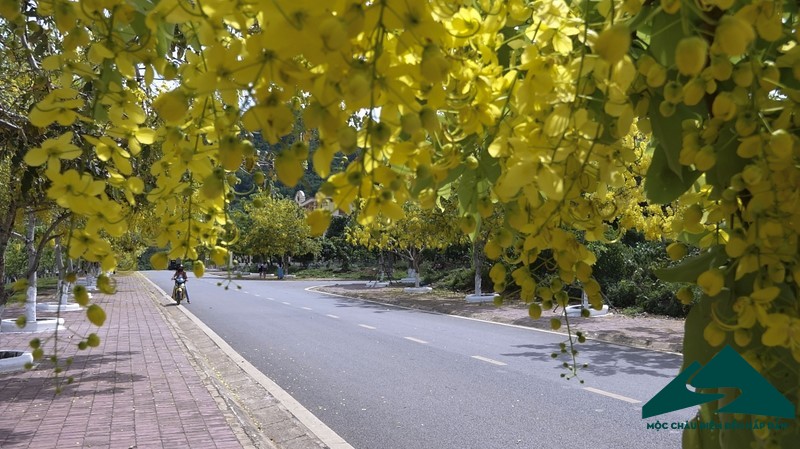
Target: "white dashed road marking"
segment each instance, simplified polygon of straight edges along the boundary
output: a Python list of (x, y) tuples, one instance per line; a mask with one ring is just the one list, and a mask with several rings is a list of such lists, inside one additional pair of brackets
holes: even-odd
[(313, 310), (312, 308), (308, 307), (302, 307), (303, 310), (307, 310), (309, 311)]
[(411, 341), (422, 344), (428, 344), (428, 342), (423, 340), (412, 337), (403, 337), (406, 339), (410, 341)]
[(598, 389), (590, 387), (584, 387), (584, 390), (616, 399), (634, 404), (642, 403), (641, 401), (624, 396)]
[(339, 316), (331, 314), (329, 314), (325, 315), (331, 318), (338, 319), (339, 317)]
[(285, 302), (282, 302), (282, 304), (287, 305), (291, 305), (291, 303), (287, 302), (283, 301)]
[(500, 366), (505, 366), (508, 364), (496, 360), (481, 356), (477, 355), (473, 355), (472, 358), (489, 363)]
[(377, 328), (375, 327), (364, 324), (359, 324), (359, 326), (367, 329), (374, 330)]

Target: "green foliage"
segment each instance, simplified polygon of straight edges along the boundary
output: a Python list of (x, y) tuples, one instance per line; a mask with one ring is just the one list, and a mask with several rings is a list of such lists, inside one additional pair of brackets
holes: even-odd
[(310, 228), (305, 220), (305, 213), (293, 200), (273, 197), (263, 193), (254, 196), (252, 202), (244, 204), (244, 213), (233, 215), (241, 232), (239, 242), (235, 248), (241, 254), (261, 256), (299, 256), (308, 255), (317, 256), (322, 250), (322, 246), (317, 239), (310, 237)]
[(6, 275), (10, 277), (19, 278), (23, 276), (27, 269), (27, 258), (24, 246), (21, 242), (15, 241), (9, 243), (3, 256), (5, 258), (6, 268)]
[(606, 244), (594, 242), (588, 246), (597, 253), (598, 260), (594, 268), (594, 274), (609, 302), (617, 308), (670, 316), (685, 316), (688, 311), (674, 296), (679, 286), (662, 280), (655, 275), (655, 271), (670, 264), (665, 251), (666, 245), (662, 242), (646, 240), (642, 234), (629, 230), (618, 242)]
[[(475, 271), (470, 267), (456, 268), (440, 274), (433, 270), (433, 275), (429, 275), (426, 270), (425, 282), (434, 284), (438, 287), (458, 292), (469, 293), (473, 292), (475, 287)], [(491, 279), (488, 274), (488, 269), (484, 267), (482, 271), (482, 289), (486, 291), (491, 291), (493, 287)]]
[[(28, 269), (28, 258), (24, 244), (17, 240), (12, 240), (8, 245), (4, 254), (6, 266), (6, 270), (5, 275), (11, 277), (20, 278), (24, 276)], [(52, 246), (45, 246), (42, 253), (39, 263), (39, 267), (38, 271), (41, 273), (49, 272), (50, 273), (55, 273), (56, 269), (54, 265), (54, 252)]]
[(355, 224), (348, 230), (348, 238), (350, 242), (363, 246), (371, 250), (379, 250), (391, 251), (407, 261), (409, 266), (422, 275), (426, 271), (420, 266), (427, 250), (441, 250), (455, 244), (467, 242), (467, 237), (460, 232), (457, 223), (456, 208), (447, 202), (443, 202), (443, 206), (424, 209), (412, 203), (404, 203), (401, 217), (393, 219), (382, 217), (375, 221), (369, 221), (365, 224)]

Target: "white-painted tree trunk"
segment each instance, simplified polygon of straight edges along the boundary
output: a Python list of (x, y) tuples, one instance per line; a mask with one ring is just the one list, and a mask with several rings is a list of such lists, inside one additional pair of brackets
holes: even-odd
[(25, 305), (25, 317), (28, 323), (36, 323), (37, 319), (36, 310), (37, 288), (37, 271), (35, 266), (36, 262), (35, 233), (36, 218), (33, 210), (29, 209), (27, 217), (27, 228), (25, 245), (28, 258), (28, 267), (29, 271), (28, 280), (28, 284)]
[(473, 242), (473, 267), (475, 271), (474, 279), (475, 289), (474, 295), (479, 296), (482, 294), (482, 280), (481, 271), (483, 260), (483, 251), (481, 243), (477, 237)]
[(65, 281), (66, 271), (63, 256), (63, 249), (61, 243), (61, 237), (56, 235), (54, 243), (54, 256), (56, 269), (58, 274), (57, 291), (57, 299), (60, 305), (66, 305), (68, 298), (70, 285)]
[(415, 283), (414, 287), (416, 288), (420, 288), (420, 269), (419, 264), (419, 253), (415, 252), (412, 256), (412, 261), (413, 267), (415, 271)]

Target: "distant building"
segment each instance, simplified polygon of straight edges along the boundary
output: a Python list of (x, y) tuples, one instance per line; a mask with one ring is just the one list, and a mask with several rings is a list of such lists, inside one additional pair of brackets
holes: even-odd
[(337, 208), (336, 208), (332, 199), (328, 197), (324, 198), (319, 204), (316, 197), (307, 198), (305, 194), (302, 190), (296, 192), (294, 200), (301, 207), (309, 212), (319, 208), (331, 211), (333, 216), (341, 216), (345, 215)]

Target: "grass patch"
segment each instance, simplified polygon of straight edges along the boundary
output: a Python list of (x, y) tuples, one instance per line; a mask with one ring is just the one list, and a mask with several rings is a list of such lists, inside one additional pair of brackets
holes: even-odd
[(361, 272), (357, 271), (341, 271), (332, 269), (320, 268), (309, 268), (305, 269), (297, 267), (290, 270), (289, 274), (293, 274), (299, 278), (329, 278), (355, 280), (360, 279)]

